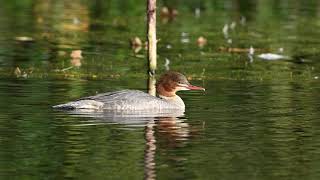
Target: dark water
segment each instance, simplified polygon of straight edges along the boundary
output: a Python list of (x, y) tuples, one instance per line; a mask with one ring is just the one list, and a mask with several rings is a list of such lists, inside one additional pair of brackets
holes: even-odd
[[(169, 68), (184, 73), (193, 84), (206, 87), (207, 92), (180, 92), (187, 106), (185, 115), (162, 117), (138, 116), (120, 117), (96, 115), (73, 114), (51, 110), (50, 106), (93, 94), (123, 89), (135, 89), (146, 90), (146, 53), (143, 48), (136, 54), (129, 45), (129, 39), (138, 35), (143, 41), (145, 32), (144, 1), (66, 1), (58, 0), (53, 2), (32, 0), (15, 2), (0, 1), (0, 88), (0, 179), (190, 179), (320, 179), (320, 116), (319, 89), (320, 26), (319, 19), (320, 2), (316, 1), (236, 1), (159, 1), (159, 11), (163, 5), (179, 10), (179, 15), (174, 18), (158, 15), (159, 54), (158, 73), (164, 72), (166, 59), (170, 61)], [(256, 56), (267, 52), (289, 56), (289, 59), (273, 61), (263, 60)], [(69, 59), (70, 51), (81, 49), (84, 57), (79, 63)], [(208, 39), (208, 44), (200, 49), (195, 42), (200, 35)], [(235, 24), (235, 28), (229, 28), (227, 36), (221, 31), (225, 25)], [(248, 50), (252, 45), (256, 50), (252, 61), (248, 56)], [(23, 41), (20, 37), (31, 37), (32, 41)]]

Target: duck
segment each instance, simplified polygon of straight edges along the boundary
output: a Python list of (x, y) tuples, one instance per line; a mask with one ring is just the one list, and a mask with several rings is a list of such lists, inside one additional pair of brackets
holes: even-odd
[(159, 112), (167, 110), (174, 110), (185, 111), (185, 104), (183, 100), (176, 93), (179, 91), (196, 90), (205, 91), (205, 88), (198, 86), (191, 85), (187, 79), (184, 75), (178, 72), (172, 71), (168, 71), (161, 76), (156, 85), (157, 96), (153, 96), (149, 94), (139, 90), (123, 90), (117, 91), (98, 94), (93, 96), (85, 97), (66, 103), (53, 106), (54, 109), (67, 110), (86, 110), (103, 111), (107, 110), (126, 111), (155, 111)]

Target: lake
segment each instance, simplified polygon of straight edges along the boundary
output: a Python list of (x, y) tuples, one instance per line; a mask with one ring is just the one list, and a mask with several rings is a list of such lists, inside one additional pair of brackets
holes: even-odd
[[(118, 1), (86, 0), (65, 1), (61, 0), (51, 1), (26, 0), (2, 2), (0, 9), (0, 179), (220, 179), (320, 179), (320, 150), (320, 100), (319, 68), (320, 46), (320, 2), (314, 0), (306, 1), (292, 0), (288, 1), (220, 0), (158, 1), (158, 64), (157, 77), (168, 70), (178, 71), (186, 75), (192, 84), (205, 87), (206, 92), (179, 92), (186, 105), (186, 113), (164, 117), (152, 116), (123, 116), (115, 114), (80, 114), (53, 110), (51, 106), (87, 96), (124, 89), (135, 89), (147, 91), (147, 60), (144, 46), (146, 29), (145, 1), (139, 0)], [(260, 59), (259, 55), (268, 53), (281, 55), (280, 60)], [(81, 49), (83, 59), (71, 58), (70, 52)], [(129, 41), (138, 36), (142, 43), (137, 47), (131, 47)], [(199, 37), (205, 38), (207, 42), (199, 42)]]

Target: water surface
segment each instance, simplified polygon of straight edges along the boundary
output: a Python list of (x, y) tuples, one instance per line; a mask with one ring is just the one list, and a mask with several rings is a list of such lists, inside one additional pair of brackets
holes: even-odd
[[(159, 11), (163, 5), (178, 9), (179, 13), (176, 18), (158, 17), (159, 56), (158, 75), (169, 69), (184, 73), (193, 84), (205, 87), (207, 92), (183, 92), (178, 94), (185, 100), (186, 114), (165, 117), (135, 116), (118, 117), (97, 115), (75, 114), (52, 110), (51, 106), (89, 95), (123, 89), (147, 90), (146, 53), (143, 47), (138, 53), (131, 49), (128, 40), (138, 35), (144, 42), (145, 30), (144, 1), (109, 2), (99, 1), (31, 1), (4, 2), (0, 9), (0, 179), (188, 179), (318, 179), (320, 175), (319, 166), (320, 130), (319, 117), (319, 51), (320, 47), (319, 32), (319, 3), (315, 1), (222, 1), (159, 1)], [(259, 59), (256, 55), (269, 52), (292, 57), (286, 60), (270, 61)], [(81, 49), (84, 57), (80, 62), (71, 60), (69, 54), (75, 49)], [(202, 49), (198, 47), (196, 41), (202, 35), (209, 41)], [(248, 57), (247, 51), (251, 46), (256, 49), (253, 60)], [(22, 41), (18, 37), (29, 37), (34, 40), (28, 42)], [(226, 24), (230, 27), (227, 35), (223, 34), (223, 28)], [(171, 62), (165, 67), (166, 58)], [(241, 51), (230, 51), (230, 47)]]

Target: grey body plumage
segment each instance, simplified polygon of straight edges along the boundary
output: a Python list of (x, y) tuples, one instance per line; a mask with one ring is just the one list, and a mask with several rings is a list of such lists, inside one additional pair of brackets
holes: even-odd
[(172, 109), (178, 109), (180, 110), (185, 108), (184, 104), (182, 100), (179, 96), (172, 97), (168, 99), (161, 98), (152, 96), (144, 92), (136, 90), (122, 90), (118, 91), (100, 94), (83, 98), (67, 103), (54, 106), (52, 107), (58, 109), (73, 110), (80, 109), (103, 110), (151, 110)]

